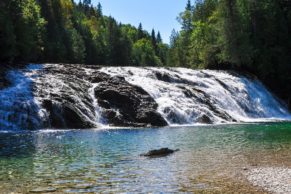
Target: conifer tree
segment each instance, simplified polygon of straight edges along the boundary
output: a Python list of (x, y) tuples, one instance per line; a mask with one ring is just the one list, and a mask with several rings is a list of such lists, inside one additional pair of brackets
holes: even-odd
[(162, 38), (160, 32), (158, 30), (156, 41), (158, 44), (161, 43), (162, 43)]
[(137, 35), (137, 38), (140, 39), (144, 38), (144, 35), (143, 28), (141, 23), (139, 23)]
[(153, 28), (151, 34), (151, 39), (152, 45), (156, 53), (157, 53), (157, 43), (155, 31)]

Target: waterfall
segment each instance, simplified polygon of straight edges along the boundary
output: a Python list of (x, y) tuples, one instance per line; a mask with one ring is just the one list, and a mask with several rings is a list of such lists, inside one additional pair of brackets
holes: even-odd
[(169, 124), (194, 124), (198, 123), (202, 120), (211, 120), (211, 123), (240, 122), (253, 122), (281, 120), (286, 120), (291, 118), (291, 116), (285, 106), (280, 103), (263, 85), (260, 81), (224, 71), (201, 70), (201, 71), (182, 68), (148, 68), (126, 67), (105, 67), (100, 70), (113, 76), (119, 75), (124, 77), (127, 81), (144, 89), (155, 99), (159, 106), (158, 110), (163, 116)]
[(171, 125), (192, 125), (200, 123), (214, 124), (240, 122), (259, 122), (291, 120), (291, 116), (284, 104), (270, 93), (258, 79), (247, 76), (239, 75), (233, 72), (208, 70), (194, 70), (182, 68), (126, 67), (102, 67), (79, 65), (45, 64), (41, 65), (29, 65), (25, 68), (8, 71), (6, 76), (10, 83), (10, 87), (0, 90), (0, 129), (4, 130), (52, 128), (98, 128), (105, 125), (118, 126), (142, 126), (153, 125), (158, 122), (157, 126), (161, 126), (165, 123)]
[(28, 65), (26, 69), (20, 70), (12, 70), (7, 73), (7, 80), (10, 82), (11, 86), (0, 91), (0, 129), (11, 129), (15, 130), (20, 129), (26, 129), (28, 128), (35, 129), (39, 128), (42, 124), (42, 117), (44, 117), (45, 112), (41, 109), (37, 101), (35, 100), (32, 89), (33, 81), (34, 76), (36, 76), (38, 71), (42, 68), (40, 65)]

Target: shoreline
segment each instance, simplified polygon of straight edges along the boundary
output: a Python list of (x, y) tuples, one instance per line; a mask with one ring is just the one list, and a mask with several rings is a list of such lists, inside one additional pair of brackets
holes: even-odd
[(285, 167), (257, 167), (259, 168), (254, 168), (249, 170), (246, 174), (247, 180), (252, 184), (257, 187), (259, 187), (266, 191), (273, 193), (279, 194), (280, 193), (291, 193), (291, 168)]

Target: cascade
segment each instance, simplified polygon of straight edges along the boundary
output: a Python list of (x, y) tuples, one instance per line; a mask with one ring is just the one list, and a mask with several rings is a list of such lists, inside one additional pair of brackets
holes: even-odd
[(79, 65), (49, 64), (29, 65), (23, 69), (17, 69), (9, 71), (6, 76), (10, 83), (9, 87), (0, 90), (0, 129), (5, 130), (51, 128), (97, 128), (105, 125), (116, 126), (154, 126), (175, 125), (192, 125), (200, 123), (214, 124), (240, 122), (260, 122), (286, 120), (290, 120), (291, 116), (284, 104), (270, 93), (266, 87), (257, 79), (249, 76), (240, 75), (234, 72), (226, 71), (202, 70), (194, 70), (183, 68), (128, 67), (103, 67)]

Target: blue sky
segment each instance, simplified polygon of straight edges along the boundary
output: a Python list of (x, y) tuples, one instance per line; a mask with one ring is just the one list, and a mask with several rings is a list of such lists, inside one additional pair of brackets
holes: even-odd
[(179, 13), (183, 11), (186, 5), (187, 0), (92, 0), (92, 3), (96, 6), (99, 1), (103, 8), (104, 15), (110, 15), (114, 17), (118, 21), (126, 24), (128, 23), (137, 26), (141, 22), (144, 29), (150, 31), (154, 28), (156, 32), (160, 31), (164, 42), (168, 43), (169, 39), (172, 29), (180, 30), (180, 25), (176, 19)]

